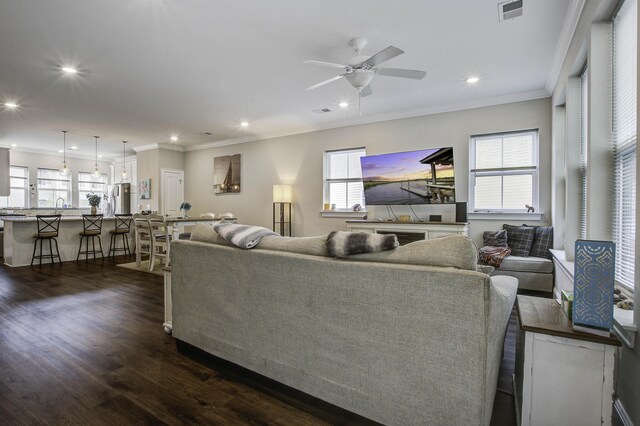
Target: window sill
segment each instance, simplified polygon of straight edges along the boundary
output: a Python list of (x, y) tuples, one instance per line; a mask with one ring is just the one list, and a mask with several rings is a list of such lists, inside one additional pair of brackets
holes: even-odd
[(637, 330), (637, 326), (634, 321), (634, 310), (623, 310), (614, 305), (614, 322), (613, 329), (615, 333), (629, 348), (633, 348), (634, 346), (635, 335)]
[(362, 218), (362, 216), (368, 214), (366, 210), (356, 211), (327, 211), (323, 210), (320, 211), (321, 217), (334, 218)]
[(468, 212), (468, 219), (495, 220), (531, 220), (540, 221), (544, 213), (542, 212), (529, 213), (523, 212)]

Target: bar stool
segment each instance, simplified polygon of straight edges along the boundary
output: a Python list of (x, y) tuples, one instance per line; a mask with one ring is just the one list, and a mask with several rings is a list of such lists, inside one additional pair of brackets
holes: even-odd
[[(52, 264), (54, 263), (54, 258), (57, 258), (61, 265), (62, 264), (59, 252), (57, 240), (61, 215), (36, 215), (37, 223), (37, 234), (34, 235), (35, 238), (31, 264), (33, 267), (34, 259), (39, 259), (39, 265), (42, 265), (42, 259), (46, 258), (50, 259)], [(46, 239), (49, 244), (49, 254), (43, 254), (42, 244)], [(51, 241), (55, 242), (56, 254), (53, 254)], [(36, 256), (37, 243), (40, 242), (40, 254)]]
[[(78, 262), (80, 255), (85, 254), (85, 261), (88, 262), (89, 254), (92, 254), (94, 259), (96, 258), (95, 238), (97, 238), (99, 243), (99, 252), (104, 261), (104, 257), (101, 242), (101, 235), (103, 216), (101, 213), (98, 215), (82, 215), (83, 223), (83, 230), (79, 233), (81, 237), (77, 258)], [(82, 243), (85, 238), (85, 251), (82, 251)], [(89, 239), (91, 239), (92, 246), (92, 250), (89, 250)]]
[[(129, 214), (115, 214), (115, 229), (109, 231), (110, 235), (109, 257), (115, 256), (117, 252), (124, 252), (125, 254), (132, 255), (129, 248), (128, 235), (131, 228), (131, 224), (133, 216)], [(122, 236), (122, 243), (123, 247), (121, 248), (117, 247), (118, 236)]]

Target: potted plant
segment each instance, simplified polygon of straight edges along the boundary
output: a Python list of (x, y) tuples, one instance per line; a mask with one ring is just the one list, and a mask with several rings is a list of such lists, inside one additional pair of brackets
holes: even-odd
[(94, 193), (85, 194), (91, 207), (91, 214), (96, 216), (97, 212), (97, 208), (100, 204), (101, 200), (101, 196)]
[(188, 218), (188, 212), (192, 207), (191, 203), (187, 202), (189, 201), (185, 201), (181, 204), (180, 209), (184, 211), (184, 218)]

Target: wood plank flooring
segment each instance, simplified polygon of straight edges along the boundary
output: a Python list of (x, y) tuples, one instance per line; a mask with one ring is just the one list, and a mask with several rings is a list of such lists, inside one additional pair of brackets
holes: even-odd
[[(0, 425), (61, 424), (104, 425), (151, 424), (260, 424), (279, 425), (364, 424), (370, 422), (358, 416), (258, 377), (221, 360), (194, 354), (185, 355), (178, 352), (173, 338), (163, 332), (163, 300), (162, 277), (116, 267), (114, 262), (108, 260), (15, 268), (0, 266)], [(505, 351), (492, 425), (515, 425), (510, 379), (514, 361), (515, 327), (512, 316)], [(130, 262), (133, 258), (119, 257), (117, 262)]]

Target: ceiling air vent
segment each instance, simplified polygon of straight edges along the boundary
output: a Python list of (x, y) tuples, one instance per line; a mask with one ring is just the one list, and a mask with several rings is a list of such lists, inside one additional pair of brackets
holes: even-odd
[(312, 110), (312, 111), (318, 114), (321, 114), (331, 112), (332, 110), (328, 108), (320, 108), (322, 109), (318, 109)]
[(523, 12), (523, 0), (514, 0), (501, 3), (498, 5), (499, 11), (499, 20), (500, 22), (522, 16)]

